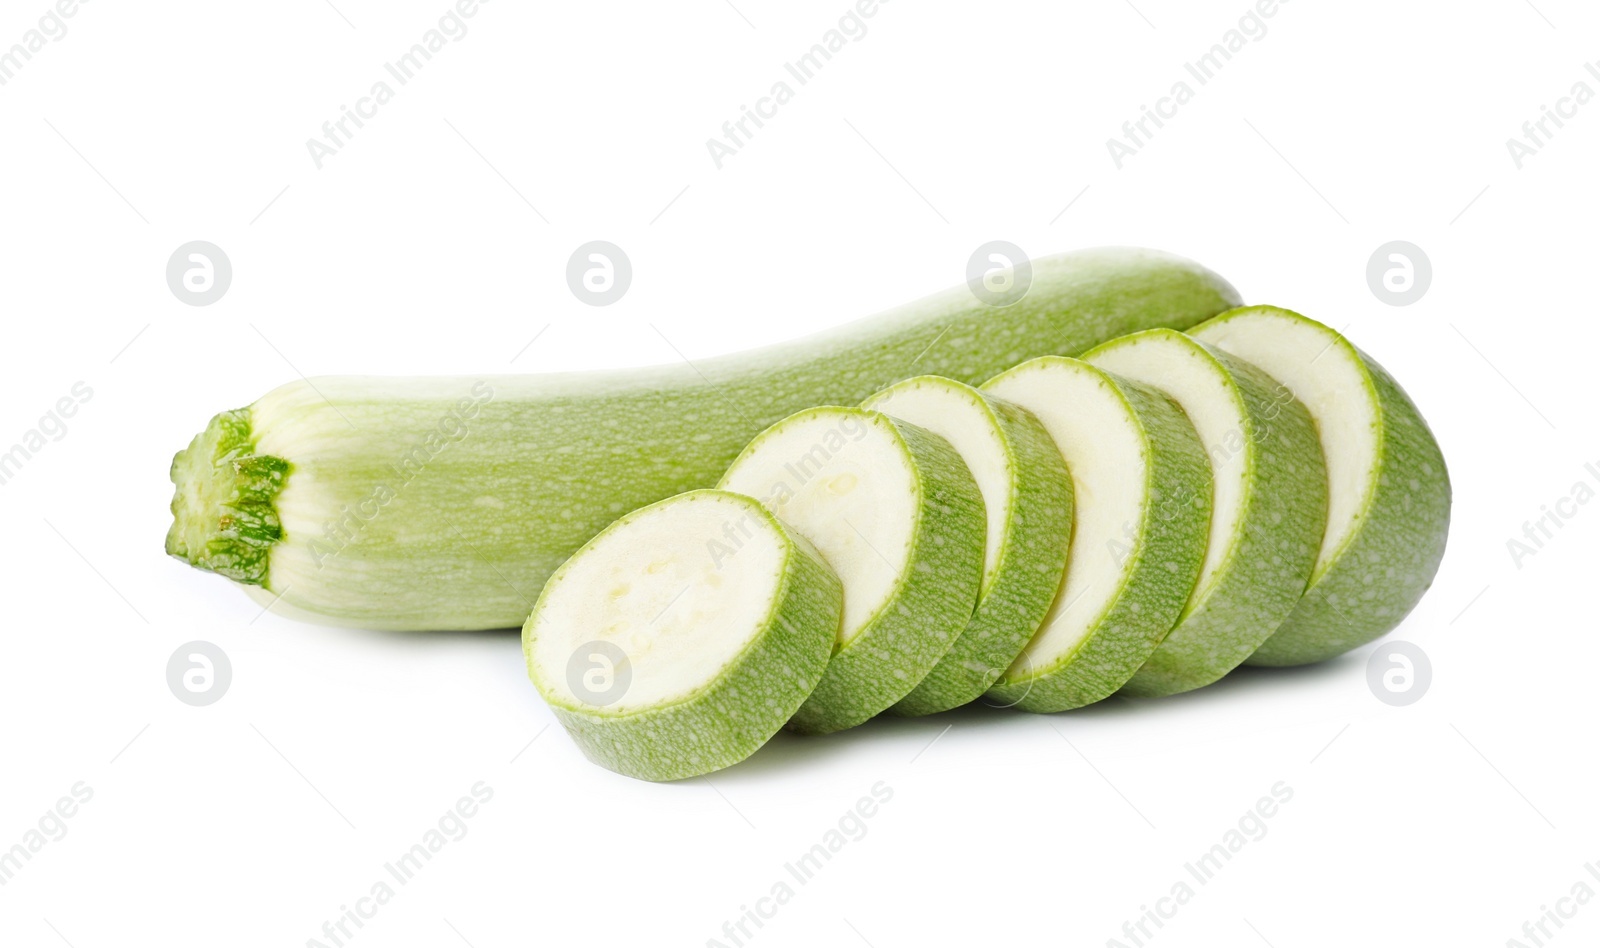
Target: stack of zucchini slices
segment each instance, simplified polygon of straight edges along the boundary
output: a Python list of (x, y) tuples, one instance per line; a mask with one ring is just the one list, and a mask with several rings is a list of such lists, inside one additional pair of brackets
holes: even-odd
[(899, 382), (855, 407), (815, 407), (782, 420), (754, 438), (713, 490), (691, 491), (625, 515), (589, 542), (549, 579), (522, 633), (531, 678), (585, 754), (604, 767), (645, 780), (671, 780), (708, 773), (745, 759), (782, 728), (813, 734), (852, 728), (879, 714), (928, 715), (980, 700), (1042, 713), (1079, 708), (1118, 693), (1136, 697), (1178, 694), (1213, 683), (1241, 664), (1294, 665), (1327, 659), (1385, 634), (1417, 603), (1438, 569), (1448, 528), (1450, 489), (1443, 457), (1415, 406), (1382, 368), (1327, 326), (1286, 310), (1246, 306), (1183, 332), (1157, 328), (1114, 339), (1074, 358), (1049, 356), (1025, 362), (976, 387), (930, 375)]

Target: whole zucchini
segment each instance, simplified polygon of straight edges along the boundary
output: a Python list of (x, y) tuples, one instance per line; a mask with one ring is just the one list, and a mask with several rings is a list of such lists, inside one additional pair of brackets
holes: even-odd
[(247, 408), (220, 414), (173, 460), (173, 523), (165, 542), (168, 554), (235, 581), (280, 613), (323, 623), (395, 630), (467, 630), (521, 626), (548, 575), (602, 528), (631, 510), (689, 489), (712, 486), (752, 436), (794, 411), (821, 404), (852, 405), (903, 378), (932, 373), (975, 384), (1033, 356), (1076, 353), (1118, 335), (1155, 327), (1188, 328), (1241, 302), (1233, 288), (1215, 274), (1187, 260), (1148, 250), (1112, 248), (1061, 254), (1032, 261), (1032, 285), (1024, 299), (1002, 308), (987, 305), (962, 285), (887, 312), (796, 341), (697, 363), (603, 372), (449, 378), (329, 377), (296, 381), (272, 391)]

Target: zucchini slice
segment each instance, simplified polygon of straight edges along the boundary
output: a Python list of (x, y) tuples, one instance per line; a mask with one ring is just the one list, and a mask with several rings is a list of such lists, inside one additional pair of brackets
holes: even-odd
[(584, 546), (550, 578), (522, 632), (529, 676), (587, 758), (620, 774), (656, 781), (680, 779), (721, 769), (748, 757), (781, 728), (822, 678), (843, 607), (841, 583), (808, 542), (794, 536), (754, 500), (728, 492), (701, 490), (676, 496), (625, 515)]
[(977, 485), (959, 454), (945, 439), (915, 425), (862, 409), (823, 407), (794, 414), (760, 434), (734, 462), (719, 486), (755, 497), (798, 534), (813, 542), (843, 583), (843, 617), (834, 654), (818, 686), (788, 724), (803, 733), (827, 733), (859, 725), (904, 698), (953, 646), (975, 609), (984, 565), (985, 512)]
[(976, 609), (953, 647), (912, 691), (888, 710), (901, 715), (931, 714), (966, 704), (981, 696), (1017, 656), (1047, 614), (1063, 576), (1072, 522), (1071, 482), (1061, 455), (1040, 422), (1024, 409), (953, 380), (925, 375), (891, 386), (863, 405), (925, 428), (948, 440), (974, 475), (986, 511), (985, 566)]
[(985, 383), (983, 390), (1026, 408), (1040, 420), (1063, 455), (1074, 486), (1074, 522), (1064, 580), (1041, 627), (989, 693), (996, 702), (1038, 712), (1064, 711), (1096, 702), (1114, 693), (1143, 665), (1179, 617), (1199, 574), (1204, 553), (1211, 497), (1209, 468), (1195, 429), (1167, 396), (1070, 358), (1044, 357), (1027, 362)]
[(1330, 658), (1382, 636), (1397, 626), (1430, 586), (1444, 555), (1450, 520), (1451, 487), (1445, 461), (1436, 440), (1413, 401), (1381, 366), (1329, 327), (1291, 311), (1268, 306), (1235, 309), (1193, 329), (1192, 336), (1253, 363), (1286, 386), (1310, 411), (1326, 458), (1329, 486), (1328, 523), (1307, 591), (1289, 617), (1246, 663), (1274, 666), (1305, 664)]
[(1164, 391), (1183, 409), (1199, 434), (1212, 466), (1212, 516), (1202, 573), (1178, 622), (1146, 663), (1121, 690), (1136, 697), (1182, 693), (1212, 683), (1246, 660), (1292, 613), (1309, 581), (1327, 519), (1327, 475), (1317, 434), (1306, 409), (1292, 393), (1257, 367), (1176, 331), (1160, 329), (1131, 334), (1096, 347), (1083, 357), (1094, 365)]

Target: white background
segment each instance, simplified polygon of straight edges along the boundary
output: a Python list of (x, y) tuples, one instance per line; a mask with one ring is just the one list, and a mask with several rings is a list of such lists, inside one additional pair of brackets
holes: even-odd
[[(1295, 796), (1149, 943), (1159, 945), (1501, 945), (1573, 887), (1600, 852), (1592, 793), (1596, 506), (1586, 507), (1519, 569), (1506, 544), (1600, 462), (1592, 416), (1598, 103), (1588, 104), (1518, 171), (1504, 143), (1587, 75), (1600, 14), (1580, 0), (1290, 3), (1120, 171), (1104, 145), (1247, 12), (1247, 0), (890, 3), (720, 171), (704, 145), (838, 21), (846, 0), (531, 5), (495, 0), (320, 171), (305, 146), (447, 11), (446, 0), (119, 4), (97, 0), (0, 88), (0, 277), (5, 331), (0, 443), (8, 447), (80, 379), (94, 397), (0, 492), (5, 625), (0, 663), (0, 848), (12, 845), (79, 780), (95, 795), (0, 891), (0, 941), (10, 945), (305, 946), (479, 780), (495, 797), (348, 945), (704, 945), (758, 898), (878, 780), (894, 799), (748, 943), (758, 945), (1105, 944), (1173, 885), (1278, 780)], [(660, 787), (616, 776), (584, 761), (532, 690), (513, 634), (389, 635), (322, 629), (266, 615), (228, 584), (163, 557), (170, 456), (208, 419), (302, 373), (473, 373), (656, 363), (710, 355), (807, 333), (961, 282), (969, 253), (996, 238), (1038, 255), (1091, 244), (1146, 244), (1197, 258), (1234, 281), (1248, 300), (1290, 306), (1341, 329), (1391, 370), (1425, 411), (1449, 459), (1456, 504), (1448, 554), (1433, 590), (1397, 632), (1432, 657), (1433, 687), (1418, 704), (1392, 709), (1367, 690), (1368, 647), (1317, 668), (1245, 671), (1197, 694), (1047, 717), (977, 709), (926, 721), (882, 721), (823, 740), (781, 736), (749, 762), (704, 780)], [(563, 280), (567, 256), (591, 238), (617, 242), (633, 258), (634, 286), (615, 306), (583, 306)], [(210, 708), (181, 705), (164, 682), (168, 655), (193, 638), (216, 642), (233, 660), (232, 690)], [(191, 239), (223, 246), (236, 272), (228, 295), (211, 307), (184, 306), (163, 280), (168, 256)], [(1367, 257), (1394, 238), (1416, 242), (1433, 260), (1433, 287), (1414, 306), (1385, 306), (1367, 286)], [(25, 37), (47, 0), (6, 0), (0, 48)], [(1575, 946), (1600, 938), (1600, 907), (1587, 904), (1554, 940)]]

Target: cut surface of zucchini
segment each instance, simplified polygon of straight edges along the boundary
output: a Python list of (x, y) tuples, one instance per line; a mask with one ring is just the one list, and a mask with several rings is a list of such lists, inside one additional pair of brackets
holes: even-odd
[(665, 500), (625, 516), (588, 543), (551, 577), (523, 630), (529, 676), (588, 758), (620, 773), (651, 780), (669, 780), (711, 772), (746, 758), (779, 730), (819, 682), (832, 649), (842, 607), (842, 590), (837, 578), (810, 544), (795, 536), (751, 498), (720, 491), (695, 491)]
[(844, 607), (836, 651), (819, 685), (789, 724), (797, 732), (824, 733), (858, 725), (905, 697), (952, 647), (975, 607), (983, 569), (985, 516), (979, 488), (958, 453), (945, 439), (915, 425), (862, 409), (826, 407), (800, 412), (767, 429), (748, 446), (726, 473), (719, 487), (755, 497), (798, 534), (813, 542), (844, 584)]

